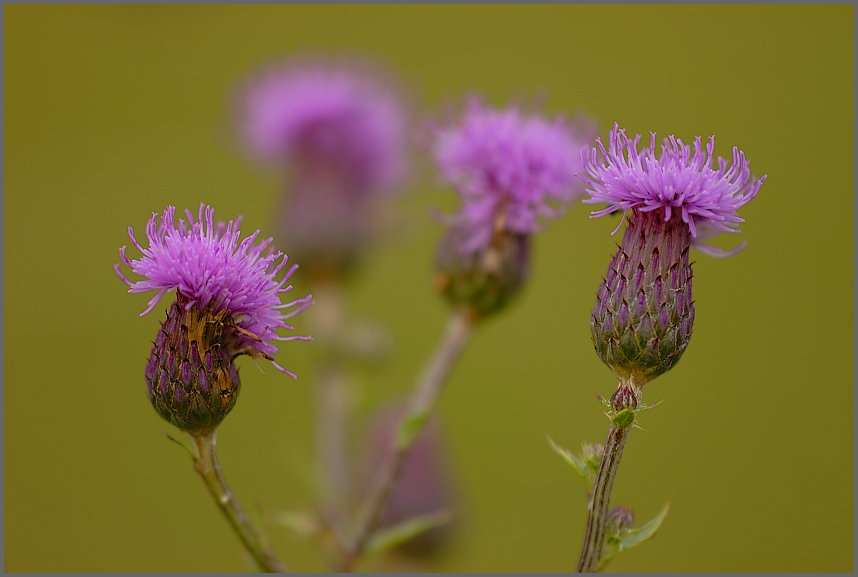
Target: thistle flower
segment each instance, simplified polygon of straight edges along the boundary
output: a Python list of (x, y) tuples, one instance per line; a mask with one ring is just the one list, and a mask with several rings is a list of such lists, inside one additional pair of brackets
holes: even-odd
[(700, 137), (695, 138), (693, 149), (672, 135), (664, 140), (660, 156), (656, 156), (656, 135), (652, 132), (650, 146), (638, 152), (639, 135), (632, 140), (615, 123), (607, 149), (598, 138), (598, 149), (605, 164), (598, 162), (596, 147), (582, 153), (587, 175), (580, 177), (589, 184), (587, 203), (608, 203), (609, 207), (591, 213), (596, 218), (622, 209), (629, 223), (620, 246), (599, 289), (591, 323), (591, 332), (597, 353), (622, 381), (633, 382), (637, 388), (673, 367), (678, 361), (690, 341), (694, 317), (691, 289), (692, 271), (688, 253), (692, 244), (711, 255), (728, 256), (742, 249), (743, 245), (727, 253), (698, 242), (720, 231), (737, 232), (735, 225), (744, 221), (736, 214), (739, 208), (755, 197), (766, 178), (753, 179), (745, 154), (734, 147), (732, 166), (719, 156), (717, 170), (713, 169), (714, 137), (710, 137), (704, 153)]
[(583, 187), (575, 174), (582, 168), (580, 151), (591, 136), (592, 124), (580, 121), (573, 125), (559, 117), (551, 121), (538, 116), (525, 114), (513, 107), (502, 110), (489, 109), (475, 98), (469, 102), (460, 124), (434, 129), (432, 151), (443, 179), (453, 185), (462, 200), (460, 212), (445, 219), (451, 227), (439, 250), (437, 265), (441, 272), (442, 290), (453, 303), (468, 303), (481, 315), (498, 310), (519, 291), (526, 277), (529, 258), (529, 237), (540, 228), (540, 218), (555, 218), (563, 214), (562, 205), (583, 194)]
[(272, 361), (278, 349), (271, 341), (308, 340), (301, 336), (282, 337), (275, 332), (279, 328), (294, 329), (284, 322), (311, 304), (311, 295), (283, 304), (279, 295), (293, 289), (285, 284), (298, 267), (293, 265), (279, 281), (275, 278), (286, 265), (287, 257), (269, 247), (271, 239), (255, 244), (259, 231), (242, 240), (238, 227), (242, 219), (214, 225), (212, 208), (201, 204), (197, 220), (186, 210), (188, 221), (174, 220), (175, 208), (169, 205), (161, 217), (155, 212), (145, 228), (149, 248), (141, 247), (129, 226), (130, 241), (143, 255), (141, 259), (129, 260), (124, 245), (120, 250), (121, 261), (143, 279), (132, 283), (122, 274), (119, 263), (115, 265), (116, 274), (129, 286), (129, 294), (157, 290), (141, 317), (151, 311), (166, 293), (175, 291), (177, 296), (159, 330), (145, 372), (150, 401), (162, 417), (188, 432), (200, 434), (213, 430), (234, 406), (241, 383), (233, 359), (242, 354), (270, 360), (277, 370), (296, 376)]
[(407, 122), (406, 107), (394, 83), (368, 65), (335, 65), (319, 62), (303, 62), (270, 68), (245, 85), (239, 100), (238, 127), (244, 141), (258, 160), (285, 166), (291, 173), (289, 186), (276, 212), (275, 231), (277, 238), (288, 244), (315, 277), (319, 268), (340, 273), (349, 268), (378, 230), (377, 200), (383, 193), (398, 189), (407, 174), (405, 130)]
[(366, 65), (338, 66), (317, 63), (288, 65), (268, 69), (246, 86), (241, 100), (239, 124), (245, 141), (261, 161), (284, 162), (320, 161), (342, 170), (363, 187), (376, 192), (395, 185), (405, 171), (404, 140), (405, 112), (398, 92), (375, 71)]

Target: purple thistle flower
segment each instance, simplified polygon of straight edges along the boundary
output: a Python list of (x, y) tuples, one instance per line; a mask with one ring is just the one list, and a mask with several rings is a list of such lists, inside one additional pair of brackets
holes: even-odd
[(378, 73), (366, 65), (334, 66), (319, 63), (303, 63), (269, 68), (248, 84), (240, 97), (238, 119), (243, 138), (253, 153), (262, 161), (286, 163), (321, 163), (330, 168), (334, 167), (351, 181), (354, 189), (364, 194), (388, 189), (398, 184), (405, 173), (405, 135), (406, 115), (398, 90)]
[(554, 218), (564, 213), (558, 206), (582, 194), (583, 189), (575, 175), (583, 167), (579, 152), (591, 138), (592, 125), (573, 127), (560, 116), (551, 122), (538, 116), (524, 114), (514, 107), (499, 111), (488, 108), (475, 98), (468, 102), (461, 124), (435, 129), (433, 152), (443, 178), (454, 186), (462, 199), (462, 209), (449, 223), (466, 230), (460, 250), (465, 253), (487, 249), (498, 228), (520, 235), (535, 233), (539, 217)]
[[(660, 157), (655, 156), (655, 133), (652, 134), (650, 147), (638, 152), (639, 135), (632, 140), (615, 124), (610, 136), (607, 151), (599, 138), (598, 146), (607, 165), (597, 163), (596, 149), (582, 153), (589, 177), (580, 176), (590, 185), (588, 203), (608, 202), (608, 208), (591, 213), (594, 218), (623, 209), (629, 223), (617, 252), (599, 289), (591, 321), (591, 333), (597, 353), (619, 378), (625, 399), (638, 398), (645, 383), (671, 369), (680, 359), (690, 341), (695, 315), (691, 290), (693, 273), (689, 256), (690, 245), (719, 231), (737, 232), (732, 226), (743, 221), (735, 211), (755, 197), (766, 177), (752, 178), (744, 153), (734, 148), (732, 165), (728, 168), (724, 159), (718, 158), (718, 170), (713, 169), (714, 136), (710, 138), (705, 155), (699, 137), (695, 139), (693, 155), (690, 147), (672, 136), (665, 140)], [(742, 250), (743, 244), (729, 253), (702, 244), (704, 251), (715, 256), (728, 256)]]
[(537, 231), (540, 218), (554, 218), (563, 214), (562, 204), (583, 193), (583, 186), (575, 173), (582, 168), (580, 151), (593, 135), (594, 124), (579, 118), (573, 127), (560, 116), (553, 121), (522, 113), (517, 109), (491, 110), (474, 97), (469, 101), (460, 124), (433, 129), (432, 150), (443, 178), (454, 185), (462, 200), (460, 212), (445, 219), (450, 228), (439, 246), (436, 262), (439, 271), (438, 286), (447, 299), (455, 306), (466, 306), (476, 319), (498, 311), (520, 292), (527, 278), (529, 263), (531, 234)]
[(237, 102), (238, 130), (249, 149), (259, 160), (279, 164), (289, 171), (289, 181), (273, 215), (275, 236), (301, 260), (310, 279), (326, 281), (347, 276), (366, 249), (378, 236), (381, 225), (379, 204), (385, 192), (401, 189), (407, 176), (407, 108), (401, 91), (391, 78), (366, 64), (337, 64), (301, 61), (269, 68), (245, 85)]
[(286, 265), (287, 257), (269, 247), (271, 239), (255, 244), (259, 231), (242, 240), (238, 227), (241, 220), (213, 223), (213, 208), (201, 204), (197, 222), (187, 210), (188, 221), (174, 219), (175, 208), (169, 205), (159, 220), (155, 212), (145, 228), (149, 248), (141, 247), (129, 226), (129, 235), (133, 244), (143, 255), (141, 259), (129, 260), (124, 245), (119, 251), (123, 263), (145, 279), (134, 282), (127, 280), (116, 263), (115, 272), (129, 287), (130, 294), (157, 290), (141, 317), (151, 311), (166, 293), (176, 291), (177, 297), (159, 331), (146, 368), (146, 378), (150, 400), (163, 417), (184, 430), (197, 434), (215, 428), (234, 405), (240, 386), (238, 372), (234, 364), (235, 357), (242, 354), (270, 360), (277, 370), (296, 376), (272, 361), (278, 349), (271, 341), (310, 340), (302, 336), (281, 337), (275, 332), (279, 328), (294, 329), (284, 322), (311, 304), (311, 295), (283, 304), (279, 295), (293, 289), (287, 282), (298, 266), (292, 266), (279, 281), (276, 277)]
[[(211, 308), (216, 311), (227, 310), (239, 332), (235, 337), (238, 350), (251, 349), (269, 360), (280, 371), (296, 376), (274, 363), (272, 357), (279, 349), (269, 341), (310, 340), (303, 336), (281, 337), (275, 331), (279, 328), (294, 329), (283, 320), (293, 317), (311, 304), (312, 294), (283, 305), (279, 295), (292, 290), (292, 285), (283, 286), (299, 266), (294, 264), (278, 282), (275, 278), (286, 265), (288, 256), (269, 248), (272, 238), (253, 245), (259, 234), (258, 230), (240, 242), (240, 217), (234, 221), (213, 223), (214, 209), (201, 203), (197, 223), (187, 210), (188, 223), (180, 218), (177, 225), (174, 219), (175, 208), (168, 205), (158, 226), (155, 212), (145, 228), (150, 247), (145, 249), (139, 245), (130, 226), (129, 235), (133, 244), (144, 256), (138, 260), (128, 260), (124, 245), (120, 250), (121, 261), (135, 273), (146, 278), (132, 283), (121, 273), (119, 264), (114, 265), (116, 272), (129, 287), (129, 293), (139, 293), (157, 290), (157, 294), (148, 302), (148, 308), (139, 315), (143, 316), (154, 308), (166, 292), (178, 291), (186, 300), (186, 307)], [(285, 315), (281, 310), (298, 307)]]
[(618, 211), (662, 212), (665, 223), (675, 214), (688, 226), (695, 246), (714, 256), (729, 256), (744, 247), (726, 254), (696, 240), (713, 236), (719, 231), (739, 232), (732, 226), (745, 221), (737, 215), (737, 210), (755, 197), (766, 178), (754, 179), (751, 174), (749, 164), (743, 152), (734, 146), (732, 164), (728, 169), (725, 159), (718, 157), (718, 169), (714, 171), (714, 136), (710, 137), (704, 154), (700, 136), (695, 138), (693, 155), (691, 148), (672, 135), (664, 140), (660, 157), (656, 157), (656, 133), (652, 131), (650, 146), (638, 152), (639, 134), (632, 141), (616, 123), (609, 136), (609, 147), (605, 149), (601, 138), (597, 139), (599, 150), (608, 165), (598, 163), (596, 147), (586, 150), (581, 155), (590, 178), (580, 175), (592, 187), (586, 191), (591, 195), (584, 203), (609, 203), (608, 208), (591, 213), (595, 218)]

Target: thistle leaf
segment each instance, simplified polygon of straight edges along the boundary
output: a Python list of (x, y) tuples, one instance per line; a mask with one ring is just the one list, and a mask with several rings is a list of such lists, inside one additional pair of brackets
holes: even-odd
[(366, 550), (372, 554), (390, 549), (411, 539), (429, 530), (449, 522), (454, 516), (451, 510), (444, 509), (430, 514), (415, 517), (402, 522), (389, 528), (376, 532), (367, 543)]
[(570, 465), (574, 468), (587, 484), (589, 489), (591, 487), (591, 481), (588, 466), (584, 460), (565, 449), (557, 445), (550, 436), (546, 435), (546, 437), (552, 449), (566, 461)]
[(319, 530), (319, 524), (317, 519), (311, 514), (302, 511), (290, 510), (281, 510), (271, 512), (267, 514), (268, 518), (272, 523), (289, 529), (302, 538), (309, 538), (317, 534)]
[(668, 501), (654, 518), (649, 522), (638, 529), (629, 529), (624, 536), (618, 539), (616, 546), (602, 561), (603, 565), (618, 554), (630, 549), (651, 538), (656, 532), (665, 518), (669, 510), (670, 502)]

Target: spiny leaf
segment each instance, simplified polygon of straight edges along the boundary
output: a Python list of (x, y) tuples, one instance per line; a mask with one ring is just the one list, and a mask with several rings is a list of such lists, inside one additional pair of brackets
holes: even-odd
[(368, 552), (375, 553), (390, 549), (415, 537), (429, 530), (449, 522), (453, 517), (453, 513), (445, 509), (433, 513), (412, 518), (386, 529), (376, 532), (369, 540), (366, 548)]
[(665, 518), (669, 510), (670, 502), (668, 501), (655, 517), (645, 525), (638, 529), (632, 529), (627, 532), (626, 535), (619, 539), (615, 550), (610, 553), (602, 562), (603, 564), (620, 553), (636, 546), (652, 537), (656, 532)]
[(557, 445), (550, 436), (546, 435), (546, 437), (552, 449), (577, 471), (580, 476), (584, 479), (588, 486), (589, 489), (590, 486), (590, 476), (586, 462), (569, 451)]

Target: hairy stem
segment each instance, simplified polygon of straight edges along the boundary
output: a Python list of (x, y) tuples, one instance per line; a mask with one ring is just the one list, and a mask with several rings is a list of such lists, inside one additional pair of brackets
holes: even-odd
[(401, 422), (394, 452), (383, 464), (377, 476), (369, 497), (360, 512), (351, 544), (345, 554), (345, 568), (350, 571), (359, 559), (368, 540), (382, 520), (388, 503), (409, 454), (425, 423), (433, 412), (439, 395), (453, 368), (468, 342), (474, 325), (469, 312), (465, 310), (459, 310), (451, 314), (444, 335), (424, 370), (409, 400), (408, 408)]
[(194, 458), (195, 469), (199, 473), (217, 504), (244, 545), (264, 571), (282, 573), (289, 571), (277, 558), (270, 546), (267, 536), (255, 525), (250, 520), (227, 485), (219, 466), (216, 454), (216, 429), (206, 434), (192, 435), (196, 448), (196, 454)]

